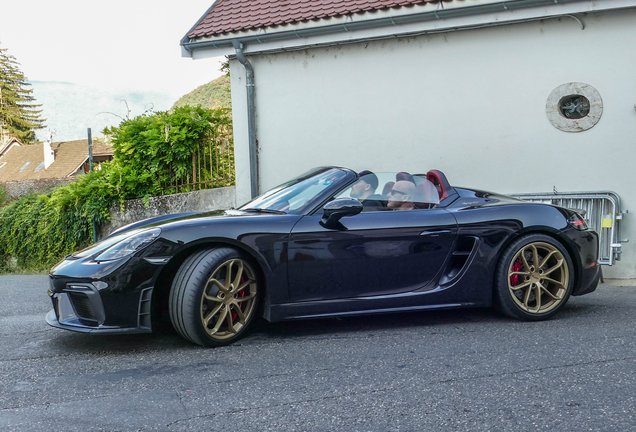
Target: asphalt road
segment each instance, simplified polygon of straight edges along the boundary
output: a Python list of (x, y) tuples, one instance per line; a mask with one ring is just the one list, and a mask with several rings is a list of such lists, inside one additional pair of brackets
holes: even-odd
[(528, 324), (505, 318), (485, 309), (405, 314), (273, 324), (259, 329), (244, 341), (227, 348), (205, 349), (189, 344), (175, 334), (93, 336), (73, 333), (48, 327), (43, 319), (50, 307), (46, 276), (3, 276), (0, 284), (0, 431), (178, 431), (207, 430), (288, 431), (570, 431), (624, 431), (636, 429), (636, 287), (601, 286), (595, 293), (571, 299), (566, 309), (552, 321)]

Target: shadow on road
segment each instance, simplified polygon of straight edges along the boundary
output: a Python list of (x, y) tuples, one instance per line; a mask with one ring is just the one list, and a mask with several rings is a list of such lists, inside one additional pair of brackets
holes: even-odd
[(475, 322), (487, 322), (502, 319), (495, 312), (487, 308), (481, 309), (471, 309), (398, 313), (334, 318), (303, 320), (269, 324), (258, 329), (255, 333), (277, 338), (304, 337), (322, 335), (322, 336), (352, 333), (364, 333), (382, 331), (386, 332), (397, 331), (406, 328), (414, 328), (418, 327), (427, 328), (457, 324), (465, 324)]
[[(420, 328), (430, 334), (451, 326), (465, 326), (469, 332), (472, 325), (483, 329), (484, 325), (508, 323), (512, 326), (520, 326), (526, 323), (500, 315), (491, 308), (467, 309), (399, 313), (305, 320), (275, 323), (260, 321), (250, 335), (236, 344), (242, 345), (278, 342), (300, 338), (322, 339), (329, 338), (339, 339), (346, 338), (366, 337), (371, 333), (384, 333), (399, 332), (405, 329)], [(51, 343), (71, 352), (101, 353), (114, 355), (127, 353), (148, 351), (193, 350), (203, 349), (184, 340), (169, 326), (163, 326), (151, 334), (103, 336), (56, 331)], [(600, 311), (596, 305), (571, 301), (561, 312), (549, 321), (578, 320)]]

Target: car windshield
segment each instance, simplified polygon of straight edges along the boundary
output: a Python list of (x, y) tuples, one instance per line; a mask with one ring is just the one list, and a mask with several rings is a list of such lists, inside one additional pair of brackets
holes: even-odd
[(338, 183), (347, 176), (347, 171), (335, 168), (317, 168), (278, 186), (270, 190), (239, 208), (239, 210), (246, 211), (255, 211), (281, 213), (298, 213), (303, 210), (304, 206), (312, 201), (333, 185)]

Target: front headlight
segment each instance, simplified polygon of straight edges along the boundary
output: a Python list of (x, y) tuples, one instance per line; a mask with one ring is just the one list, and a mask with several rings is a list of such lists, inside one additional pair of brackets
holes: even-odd
[(125, 238), (107, 249), (95, 258), (95, 261), (106, 261), (113, 260), (125, 257), (143, 249), (149, 245), (161, 234), (161, 228), (154, 228), (146, 230)]

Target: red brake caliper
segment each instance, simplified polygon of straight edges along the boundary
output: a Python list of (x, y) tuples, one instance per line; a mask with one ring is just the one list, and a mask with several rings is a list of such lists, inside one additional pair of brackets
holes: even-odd
[[(236, 319), (238, 315), (234, 310), (232, 313), (232, 323), (236, 322)], [(239, 298), (245, 296), (245, 288), (238, 293), (237, 294)], [(242, 284), (245, 280), (244, 275), (241, 279), (240, 284)], [(241, 303), (238, 303), (238, 306), (241, 307)]]
[[(519, 272), (521, 268), (522, 264), (520, 259), (519, 259), (513, 263), (512, 270), (514, 272)], [(519, 281), (519, 275), (510, 275), (510, 282), (511, 286), (515, 286), (518, 285)]]

